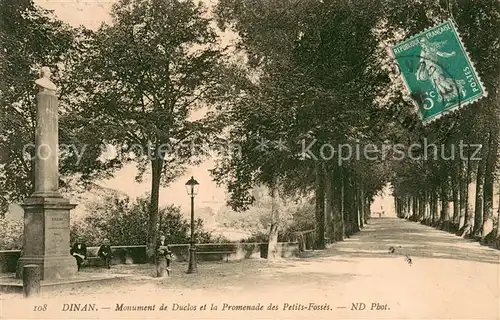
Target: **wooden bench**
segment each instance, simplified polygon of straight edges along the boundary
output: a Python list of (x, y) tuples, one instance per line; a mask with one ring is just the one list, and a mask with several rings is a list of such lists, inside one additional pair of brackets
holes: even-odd
[(197, 256), (198, 255), (219, 254), (224, 256), (225, 254), (226, 258), (226, 262), (228, 262), (229, 255), (230, 255), (234, 252), (230, 251), (200, 251), (202, 252), (197, 252)]
[(92, 257), (87, 257), (83, 265), (84, 267), (87, 266), (87, 267), (94, 266), (104, 266), (104, 260), (97, 256), (90, 256)]

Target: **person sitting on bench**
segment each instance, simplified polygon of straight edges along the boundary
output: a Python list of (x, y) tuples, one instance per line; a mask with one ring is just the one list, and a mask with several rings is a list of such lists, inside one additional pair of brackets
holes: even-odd
[(79, 272), (84, 261), (87, 257), (87, 248), (85, 244), (83, 243), (76, 242), (70, 251), (70, 254), (74, 256), (76, 260), (78, 268)]
[(170, 273), (171, 252), (167, 242), (164, 234), (161, 234), (156, 246), (156, 257), (157, 261), (162, 258), (166, 258), (166, 267), (167, 275), (171, 274)]
[(106, 237), (103, 241), (103, 245), (101, 245), (98, 252), (98, 256), (105, 262), (105, 266), (109, 269), (110, 269), (111, 256), (112, 256), (111, 248), (109, 244), (109, 241)]

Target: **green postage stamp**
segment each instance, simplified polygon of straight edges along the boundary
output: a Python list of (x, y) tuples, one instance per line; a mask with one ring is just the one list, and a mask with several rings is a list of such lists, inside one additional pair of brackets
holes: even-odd
[(448, 20), (393, 46), (392, 51), (397, 66), (411, 96), (418, 108), (419, 114), (424, 124), (429, 123), (448, 113), (452, 112), (463, 106), (475, 102), (481, 98), (486, 97), (487, 93), (461, 40), (458, 32), (452, 20)]

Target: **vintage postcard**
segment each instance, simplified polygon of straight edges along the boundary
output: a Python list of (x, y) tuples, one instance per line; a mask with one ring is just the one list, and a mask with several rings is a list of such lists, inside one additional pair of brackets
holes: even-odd
[(0, 320), (48, 319), (429, 319), (500, 319), (500, 181), (498, 156), (500, 140), (499, 70), (500, 62), (500, 8), (496, 0), (466, 1), (359, 0), (351, 1), (298, 0), (0, 0)]

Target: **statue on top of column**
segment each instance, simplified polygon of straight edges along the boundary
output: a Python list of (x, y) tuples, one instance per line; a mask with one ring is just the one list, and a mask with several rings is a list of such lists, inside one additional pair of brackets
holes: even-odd
[(41, 77), (34, 82), (39, 86), (39, 91), (42, 92), (50, 92), (54, 93), (55, 92), (57, 88), (54, 83), (50, 80), (51, 72), (49, 68), (44, 66), (40, 70), (39, 76)]

